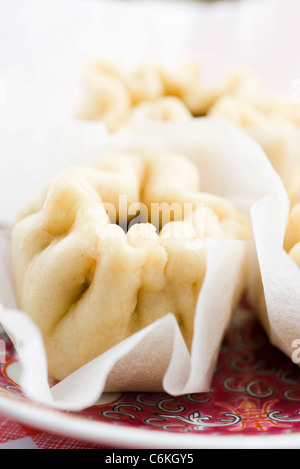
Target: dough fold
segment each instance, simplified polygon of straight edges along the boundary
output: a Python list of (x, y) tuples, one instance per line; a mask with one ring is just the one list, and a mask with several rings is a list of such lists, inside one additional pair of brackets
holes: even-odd
[(50, 375), (61, 380), (80, 367), (147, 325), (169, 313), (173, 313), (177, 320), (188, 348), (192, 347), (196, 305), (206, 271), (206, 237), (246, 240), (250, 237), (249, 220), (228, 201), (212, 194), (202, 193), (198, 171), (190, 161), (181, 155), (162, 153), (128, 154), (109, 154), (100, 160), (94, 168), (75, 167), (64, 170), (53, 179), (40, 197), (27, 204), (13, 230), (12, 243), (14, 274), (18, 304), (34, 321), (42, 331), (48, 359)]

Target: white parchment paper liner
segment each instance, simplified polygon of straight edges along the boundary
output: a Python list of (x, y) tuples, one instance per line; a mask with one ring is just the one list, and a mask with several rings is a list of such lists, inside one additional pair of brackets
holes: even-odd
[[(247, 244), (241, 241), (209, 239), (207, 243), (207, 270), (205, 280), (198, 299), (191, 357), (188, 352), (174, 316), (169, 314), (109, 350), (50, 389), (48, 383), (46, 359), (42, 340), (38, 329), (25, 314), (17, 310), (14, 300), (9, 252), (9, 233), (2, 229), (0, 239), (1, 278), (0, 297), (2, 305), (0, 309), (0, 321), (12, 339), (17, 349), (22, 367), (20, 382), (27, 395), (35, 400), (54, 407), (71, 410), (78, 410), (94, 404), (104, 391), (164, 391), (172, 395), (208, 391), (223, 337), (230, 321), (247, 251)], [(122, 131), (114, 137), (107, 135), (100, 124), (73, 122), (52, 130), (44, 135), (42, 144), (30, 146), (30, 151), (37, 151), (49, 166), (49, 175), (58, 165), (62, 168), (71, 164), (90, 164), (107, 152), (148, 148), (172, 151), (185, 155), (195, 162), (200, 171), (203, 190), (227, 197), (241, 209), (248, 211), (255, 206), (264, 202), (263, 197), (280, 193), (283, 189), (279, 179), (262, 150), (255, 142), (230, 124), (211, 119), (200, 118), (186, 123), (142, 123), (138, 137)], [(6, 149), (6, 157), (15, 147), (8, 145)], [(12, 180), (12, 190), (16, 190), (16, 184)], [(22, 157), (26, 159), (26, 145)], [(54, 162), (51, 169), (51, 155)]]
[(299, 363), (299, 342), (295, 344), (295, 340), (300, 339), (300, 271), (297, 265), (283, 248), (283, 244), (290, 204), (287, 194), (282, 190), (272, 194), (253, 207), (253, 228), (261, 278), (253, 276), (250, 292), (252, 296), (253, 305), (256, 309), (272, 344), (277, 347), (291, 358), (293, 358), (293, 353), (298, 346), (298, 354), (295, 363)]

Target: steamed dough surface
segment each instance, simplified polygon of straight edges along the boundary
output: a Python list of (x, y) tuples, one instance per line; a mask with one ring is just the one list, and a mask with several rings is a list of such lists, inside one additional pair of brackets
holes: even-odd
[[(14, 275), (19, 307), (27, 313), (41, 329), (46, 347), (50, 374), (60, 380), (127, 337), (170, 312), (175, 315), (189, 350), (193, 339), (193, 327), (196, 304), (206, 271), (206, 237), (245, 239), (249, 238), (249, 223), (247, 218), (239, 213), (229, 201), (211, 194), (202, 193), (198, 171), (191, 162), (181, 155), (169, 154), (114, 154), (100, 160), (94, 168), (76, 167), (63, 171), (52, 180), (42, 195), (26, 205), (14, 229), (12, 240)], [(183, 208), (185, 203), (189, 203), (189, 210), (180, 218), (177, 212), (172, 213), (171, 221), (155, 228), (150, 218), (143, 223), (135, 224), (126, 232), (117, 224), (111, 223), (104, 203), (116, 206), (117, 222), (127, 216), (127, 209), (118, 209), (118, 195), (127, 195), (128, 205), (142, 203), (151, 210), (151, 203), (165, 203), (164, 207), (174, 203)]]
[(177, 67), (169, 68), (155, 64), (145, 64), (135, 69), (130, 70), (100, 61), (93, 61), (84, 68), (84, 87), (86, 93), (79, 116), (84, 119), (103, 121), (111, 133), (123, 128), (134, 132), (138, 130), (141, 119), (146, 118), (156, 121), (185, 121), (200, 116), (206, 116), (228, 120), (244, 130), (247, 134), (256, 140), (263, 149), (286, 186), (290, 183), (294, 168), (300, 163), (300, 103), (293, 101), (292, 97), (283, 97), (271, 94), (262, 87), (257, 77), (247, 71), (231, 70), (204, 84), (202, 70), (196, 62), (184, 63)]
[(92, 61), (84, 68), (83, 79), (86, 94), (80, 114), (82, 118), (92, 120), (103, 120), (111, 131), (116, 130), (130, 120), (133, 110), (138, 109), (153, 119), (158, 120), (182, 120), (198, 116), (208, 115), (225, 118), (243, 127), (289, 124), (300, 125), (300, 105), (290, 99), (272, 95), (263, 90), (257, 78), (249, 72), (234, 70), (222, 74), (208, 84), (204, 84), (202, 71), (197, 62), (183, 63), (178, 67), (169, 68), (153, 63), (143, 64), (132, 70), (123, 68), (112, 64), (99, 61)]
[(288, 193), (290, 200), (291, 204), (286, 229), (284, 241), (284, 248), (300, 268), (300, 168), (294, 173), (294, 176), (288, 188)]

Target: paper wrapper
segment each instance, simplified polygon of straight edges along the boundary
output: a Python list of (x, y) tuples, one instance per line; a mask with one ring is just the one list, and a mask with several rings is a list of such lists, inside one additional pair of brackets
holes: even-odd
[[(172, 395), (208, 391), (222, 341), (233, 312), (236, 297), (241, 287), (241, 279), (247, 256), (247, 244), (241, 240), (207, 239), (207, 271), (197, 304), (194, 326), (194, 334), (191, 355), (189, 354), (174, 316), (170, 313), (117, 345), (89, 363), (50, 389), (48, 382), (46, 357), (40, 332), (27, 315), (17, 310), (14, 299), (10, 259), (10, 243), (8, 230), (1, 230), (0, 242), (1, 270), (0, 301), (0, 320), (16, 346), (22, 368), (20, 382), (27, 395), (39, 402), (59, 408), (77, 410), (94, 404), (104, 391), (164, 391)], [(32, 161), (32, 153), (37, 152), (39, 158), (48, 163), (49, 177), (58, 167), (63, 168), (71, 164), (84, 164), (93, 163), (103, 155), (113, 151), (136, 150), (143, 148), (174, 152), (185, 155), (195, 163), (200, 172), (203, 191), (211, 192), (228, 198), (240, 209), (249, 213), (250, 209), (265, 203), (264, 197), (283, 191), (281, 183), (261, 148), (255, 142), (230, 124), (207, 118), (200, 118), (184, 123), (143, 123), (137, 136), (133, 136), (125, 131), (112, 136), (107, 135), (101, 124), (72, 122), (48, 132), (40, 142), (27, 146), (20, 136), (17, 148), (7, 139), (6, 156), (14, 158), (12, 152), (22, 150), (22, 157)], [(27, 172), (34, 177), (34, 166)], [(12, 191), (17, 190), (12, 181)], [(30, 155), (25, 154), (29, 147)]]
[[(257, 312), (272, 344), (277, 347), (292, 359), (298, 365), (300, 361), (297, 353), (297, 348), (300, 344), (300, 271), (297, 265), (283, 248), (283, 244), (290, 204), (287, 194), (282, 190), (278, 190), (263, 200), (253, 208), (253, 228), (259, 265), (259, 270), (252, 280), (250, 290), (253, 307)], [(292, 358), (295, 351), (296, 357)]]

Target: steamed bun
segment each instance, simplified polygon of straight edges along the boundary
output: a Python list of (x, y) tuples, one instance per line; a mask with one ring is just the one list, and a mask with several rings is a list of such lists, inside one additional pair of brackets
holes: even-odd
[[(192, 345), (194, 318), (198, 296), (206, 273), (206, 237), (246, 240), (250, 234), (249, 221), (226, 199), (202, 192), (198, 171), (190, 161), (181, 155), (169, 154), (135, 154), (123, 153), (102, 158), (94, 168), (75, 167), (64, 170), (53, 179), (40, 197), (27, 205), (13, 230), (12, 245), (14, 275), (18, 304), (39, 327), (42, 333), (48, 358), (49, 372), (56, 379), (61, 380), (80, 367), (152, 322), (171, 312), (176, 317), (188, 348)], [(244, 279), (240, 278), (240, 292), (244, 285)]]
[(108, 130), (112, 132), (125, 128), (135, 132), (142, 118), (159, 121), (181, 121), (203, 116), (208, 116), (231, 121), (259, 143), (286, 186), (290, 183), (294, 168), (300, 163), (300, 104), (289, 99), (268, 93), (262, 87), (256, 76), (249, 72), (233, 69), (204, 85), (203, 75), (198, 63), (190, 62), (172, 68), (155, 64), (146, 64), (130, 70), (103, 62), (96, 61), (87, 65), (84, 76), (86, 96), (80, 117), (84, 119), (99, 120), (105, 123)]

